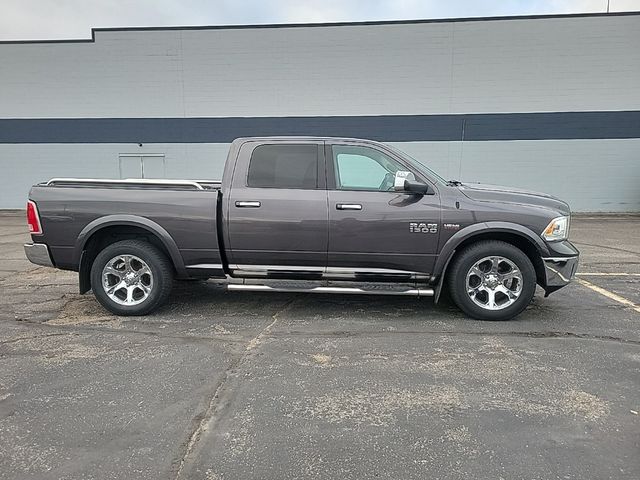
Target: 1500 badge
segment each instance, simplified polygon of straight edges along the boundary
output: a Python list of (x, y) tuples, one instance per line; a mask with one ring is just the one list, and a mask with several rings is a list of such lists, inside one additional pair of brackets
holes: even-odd
[(411, 233), (438, 233), (438, 223), (413, 223), (413, 222), (409, 224), (409, 229)]

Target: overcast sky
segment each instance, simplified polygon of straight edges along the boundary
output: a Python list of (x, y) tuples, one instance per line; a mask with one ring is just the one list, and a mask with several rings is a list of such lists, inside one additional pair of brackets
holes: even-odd
[[(91, 27), (249, 24), (264, 23), (294, 23), (434, 18), (560, 13), (606, 12), (607, 0), (207, 0), (0, 0), (0, 40), (83, 38), (89, 38)], [(640, 10), (640, 0), (610, 0), (610, 11)]]

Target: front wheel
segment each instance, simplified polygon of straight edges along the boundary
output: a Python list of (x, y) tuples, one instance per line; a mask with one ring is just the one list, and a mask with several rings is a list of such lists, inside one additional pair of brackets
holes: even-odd
[(448, 283), (453, 301), (461, 310), (471, 317), (482, 320), (510, 320), (523, 311), (531, 301), (534, 295), (536, 286), (536, 276), (534, 268), (528, 257), (518, 248), (505, 242), (492, 240), (479, 242), (464, 249), (455, 259), (448, 273)]
[(164, 254), (154, 246), (147, 242), (139, 240), (123, 240), (107, 247), (98, 254), (92, 265), (91, 272), (91, 283), (92, 289), (97, 299), (106, 309), (115, 314), (124, 316), (137, 315), (146, 315), (161, 306), (167, 299), (171, 290), (173, 278), (172, 266)]

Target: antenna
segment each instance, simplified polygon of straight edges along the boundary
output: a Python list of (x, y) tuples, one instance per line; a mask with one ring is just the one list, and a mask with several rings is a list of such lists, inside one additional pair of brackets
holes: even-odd
[(607, 8), (606, 13), (610, 13), (610, 0), (607, 0)]

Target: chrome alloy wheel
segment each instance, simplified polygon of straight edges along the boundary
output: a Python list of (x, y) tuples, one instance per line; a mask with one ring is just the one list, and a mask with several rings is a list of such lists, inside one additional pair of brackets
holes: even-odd
[(477, 305), (486, 310), (501, 310), (513, 304), (518, 298), (522, 292), (523, 282), (522, 274), (516, 265), (509, 259), (499, 256), (488, 256), (478, 261), (471, 267), (466, 276), (466, 288), (469, 298)]
[(113, 257), (104, 267), (102, 271), (102, 287), (109, 298), (118, 304), (126, 306), (138, 305), (147, 299), (153, 288), (153, 275), (150, 268), (143, 260), (136, 256), (123, 254)]

